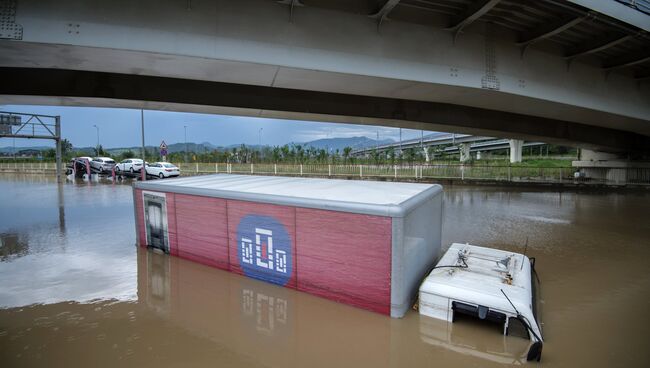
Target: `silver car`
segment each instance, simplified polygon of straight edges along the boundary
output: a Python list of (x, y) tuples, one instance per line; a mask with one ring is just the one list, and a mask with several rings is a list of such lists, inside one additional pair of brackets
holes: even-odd
[(116, 164), (114, 160), (112, 158), (108, 157), (94, 157), (90, 162), (90, 166), (95, 169), (101, 172), (111, 171), (115, 165)]

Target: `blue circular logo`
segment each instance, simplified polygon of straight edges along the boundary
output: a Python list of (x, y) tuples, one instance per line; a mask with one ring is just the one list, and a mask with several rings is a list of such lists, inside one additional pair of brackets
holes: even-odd
[(238, 225), (237, 234), (237, 249), (239, 262), (244, 274), (249, 277), (284, 286), (290, 278), (292, 273), (292, 252), (291, 239), (283, 224), (272, 217), (252, 214), (243, 217)]

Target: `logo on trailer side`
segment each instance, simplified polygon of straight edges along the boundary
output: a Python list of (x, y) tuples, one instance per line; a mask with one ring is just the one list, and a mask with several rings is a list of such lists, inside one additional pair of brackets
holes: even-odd
[(290, 279), (292, 272), (292, 248), (291, 239), (284, 225), (273, 217), (258, 215), (246, 215), (241, 220), (237, 229), (237, 238), (238, 244), (237, 248), (240, 265), (245, 275), (254, 278), (280, 285), (285, 285)]

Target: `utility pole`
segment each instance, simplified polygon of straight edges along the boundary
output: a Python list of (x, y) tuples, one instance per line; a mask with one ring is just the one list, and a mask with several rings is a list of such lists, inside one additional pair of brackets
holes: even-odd
[(423, 137), (423, 130), (421, 130), (421, 148), (422, 152), (425, 156), (425, 159), (428, 163), (428, 154), (424, 152)]
[(260, 155), (260, 162), (261, 160), (263, 155), (262, 142), (262, 134), (263, 128), (260, 128), (258, 133), (259, 137), (259, 144), (258, 144)]
[(402, 129), (400, 126), (399, 131), (399, 149), (400, 161), (403, 153), (402, 148)]
[(57, 181), (60, 183), (62, 180), (62, 152), (61, 131), (60, 116), (55, 116), (55, 134), (56, 138), (55, 143), (55, 151), (56, 171)]
[(146, 165), (145, 144), (145, 140), (144, 119), (144, 113), (142, 108), (141, 111), (141, 151), (142, 159), (143, 163), (141, 171), (142, 173), (142, 180), (145, 181), (146, 179)]
[(186, 135), (187, 130), (187, 126), (184, 126), (184, 140), (185, 152), (184, 157), (185, 163), (189, 162), (188, 161), (188, 156), (187, 158), (188, 153), (187, 140), (187, 133)]
[(95, 126), (97, 133), (97, 139), (96, 148), (96, 152), (98, 156), (100, 155), (99, 150), (100, 143), (99, 136), (99, 127), (97, 125), (93, 125), (94, 128)]

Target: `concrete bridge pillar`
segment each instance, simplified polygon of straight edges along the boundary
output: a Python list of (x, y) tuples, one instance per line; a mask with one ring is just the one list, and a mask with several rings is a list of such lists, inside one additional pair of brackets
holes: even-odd
[(579, 160), (571, 162), (573, 167), (580, 172), (579, 177), (588, 180), (616, 185), (624, 185), (630, 182), (645, 182), (650, 175), (650, 162), (644, 161), (636, 161), (630, 160), (624, 155), (581, 149), (580, 152)]
[(510, 152), (510, 163), (515, 163), (522, 162), (523, 140), (511, 139), (509, 140)]
[(429, 147), (423, 147), (423, 151), (425, 156), (425, 160), (428, 164), (430, 162)]
[(580, 149), (579, 156), (580, 157), (579, 161), (595, 162), (612, 161), (617, 160), (615, 161), (625, 160), (625, 157), (614, 153), (600, 152), (587, 149)]
[(466, 162), (470, 160), (471, 159), (470, 150), (470, 144), (460, 144), (459, 146), (460, 158), (460, 162)]

